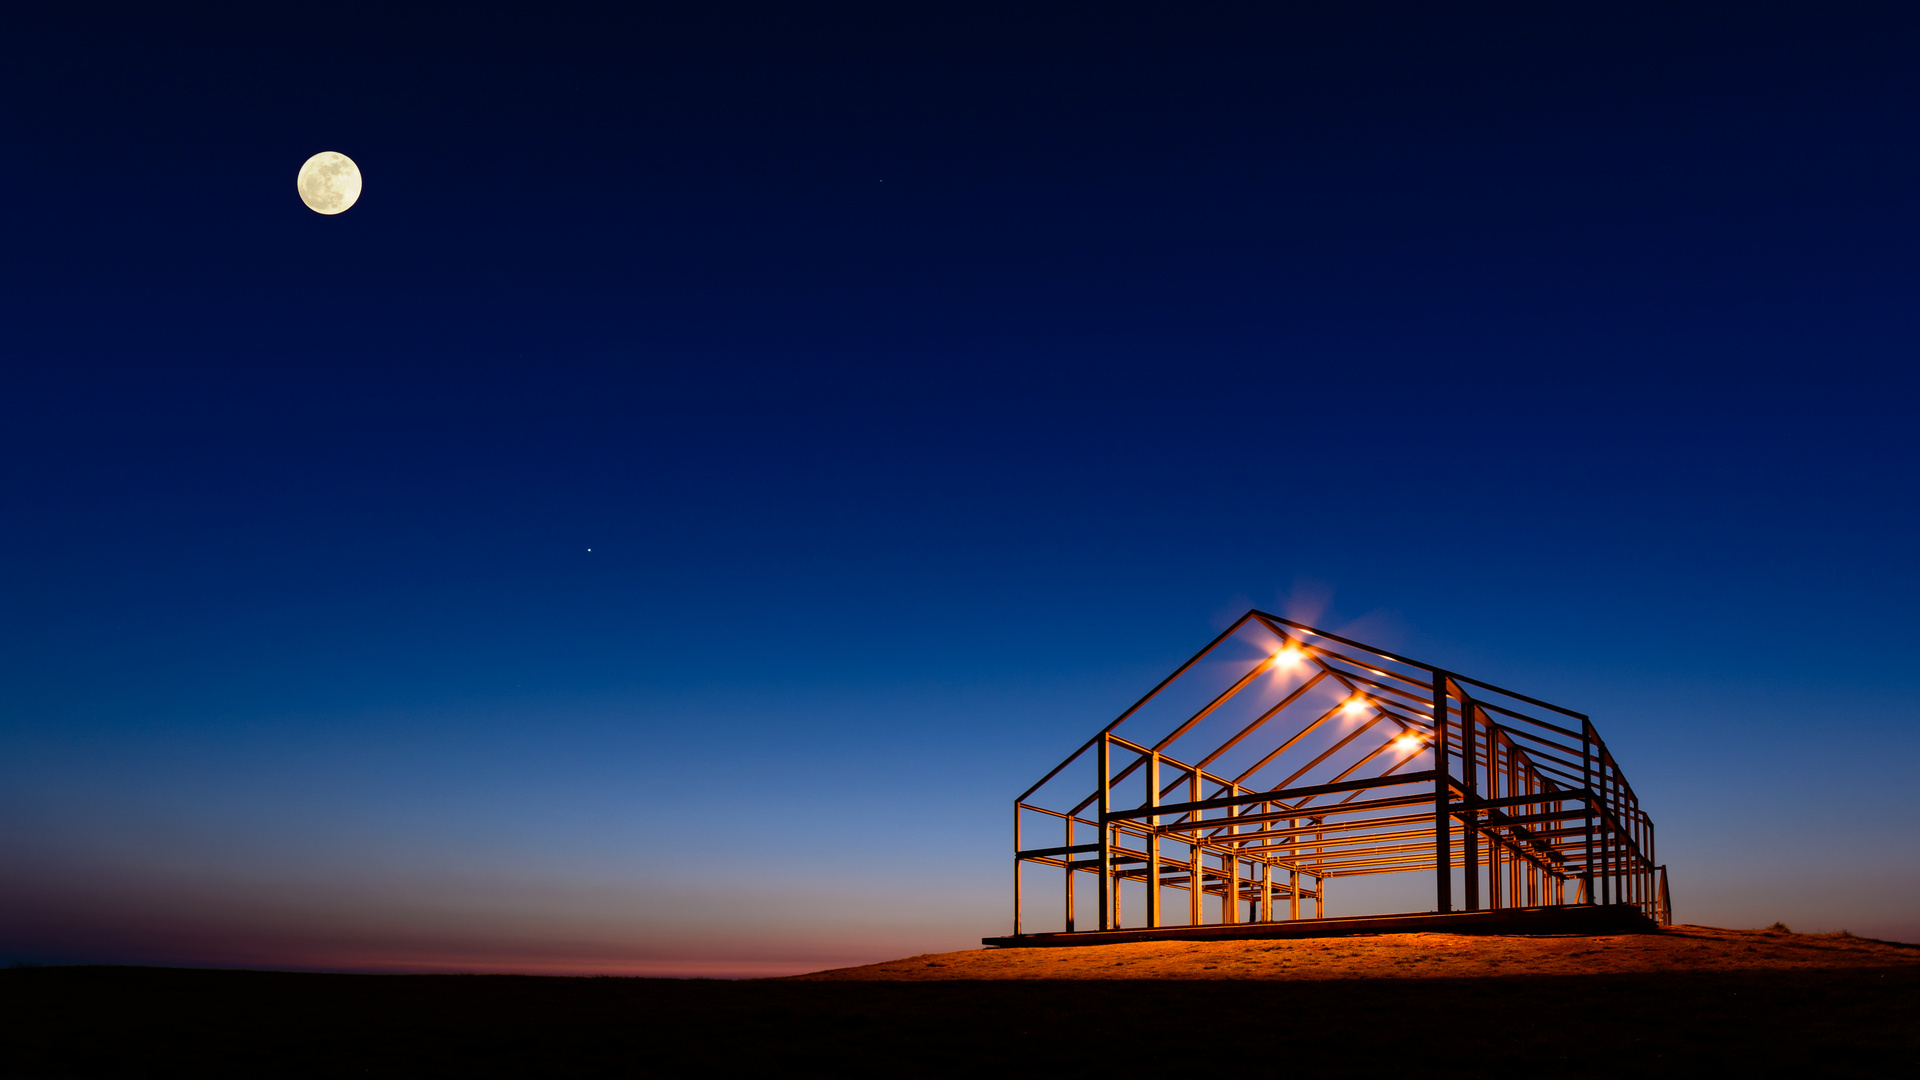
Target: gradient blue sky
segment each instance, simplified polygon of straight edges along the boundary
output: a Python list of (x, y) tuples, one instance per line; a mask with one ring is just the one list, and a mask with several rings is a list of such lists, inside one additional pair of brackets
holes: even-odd
[[(961, 947), (1009, 927), (1009, 800), (1248, 606), (1265, 606), (1593, 714), (1656, 821), (1681, 920), (1920, 938), (1920, 823), (1907, 747), (1917, 719), (1915, 346), (1920, 344), (1920, 18), (1901, 5), (1706, 6), (966, 5), (541, 9), (365, 7), (313, 26), (282, 13), (13, 16), (0, 40), (0, 328), (0, 958), (352, 968), (748, 974)], [(319, 149), (351, 154), (367, 176), (360, 205), (327, 219), (299, 204), (293, 175)]]

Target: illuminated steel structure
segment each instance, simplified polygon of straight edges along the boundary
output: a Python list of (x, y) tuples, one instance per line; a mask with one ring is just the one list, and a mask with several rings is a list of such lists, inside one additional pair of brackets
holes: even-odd
[[(1594, 725), (1582, 714), (1253, 609), (1015, 801), (1015, 936), (984, 939), (991, 944), (1068, 944), (1150, 937), (1239, 936), (1376, 928), (1550, 928), (1600, 924), (1650, 929), (1671, 922), (1665, 868), (1655, 863), (1653, 826)], [(1327, 883), (1336, 877), (1431, 873), (1436, 897), (1431, 912), (1326, 919)], [(1028, 880), (1040, 866), (1060, 871), (1042, 919), (1064, 929), (1035, 932)]]

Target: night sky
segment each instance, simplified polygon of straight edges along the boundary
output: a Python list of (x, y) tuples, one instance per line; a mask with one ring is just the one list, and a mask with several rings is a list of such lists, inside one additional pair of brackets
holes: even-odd
[[(1920, 823), (1910, 745), (1920, 715), (1915, 410), (1920, 401), (1920, 16), (1908, 5), (993, 5), (915, 4), (482, 9), (471, 5), (7, 16), (0, 68), (0, 959), (364, 969), (741, 974), (800, 970), (959, 947), (1010, 929), (1010, 800), (1251, 605), (1273, 610), (1592, 714), (1658, 826), (1678, 920), (1920, 940)], [(321, 149), (350, 154), (366, 176), (359, 205), (328, 218), (301, 205), (294, 174)]]

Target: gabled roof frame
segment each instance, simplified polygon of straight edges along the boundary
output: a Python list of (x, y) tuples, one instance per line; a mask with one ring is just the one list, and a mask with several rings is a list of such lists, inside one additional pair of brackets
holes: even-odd
[[(1235, 926), (1251, 933), (1300, 922), (1303, 900), (1324, 920), (1327, 881), (1347, 875), (1426, 872), (1433, 874), (1436, 914), (1620, 906), (1658, 925), (1670, 922), (1665, 868), (1654, 861), (1654, 826), (1589, 718), (1581, 713), (1256, 609), (1250, 610), (1015, 800), (1015, 938), (1029, 939), (1022, 870), (1045, 865), (1064, 872), (1064, 931), (1046, 937)], [(1213, 678), (1228, 684), (1157, 738), (1137, 740), (1119, 732), (1211, 658)], [(1075, 883), (1090, 875), (1096, 880), (1095, 929), (1077, 929)], [(1037, 797), (1090, 763), (1094, 781), (1063, 800)], [(1063, 830), (1058, 846), (1026, 846), (1022, 839), (1048, 818)], [(1145, 908), (1128, 925), (1119, 901), (1128, 882), (1140, 886)], [(1244, 715), (1216, 733), (1204, 726), (1236, 707)], [(1184, 916), (1164, 909), (1168, 890), (1187, 899)], [(1180, 745), (1198, 738), (1197, 753)]]

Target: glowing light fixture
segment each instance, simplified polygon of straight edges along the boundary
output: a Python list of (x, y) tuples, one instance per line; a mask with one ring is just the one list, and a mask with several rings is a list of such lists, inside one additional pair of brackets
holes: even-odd
[(1303, 652), (1296, 646), (1289, 644), (1279, 649), (1272, 655), (1271, 660), (1276, 667), (1289, 668), (1294, 666), (1301, 662), (1304, 657)]
[(1366, 710), (1370, 703), (1363, 695), (1355, 694), (1345, 703), (1344, 710), (1349, 716), (1357, 715)]

